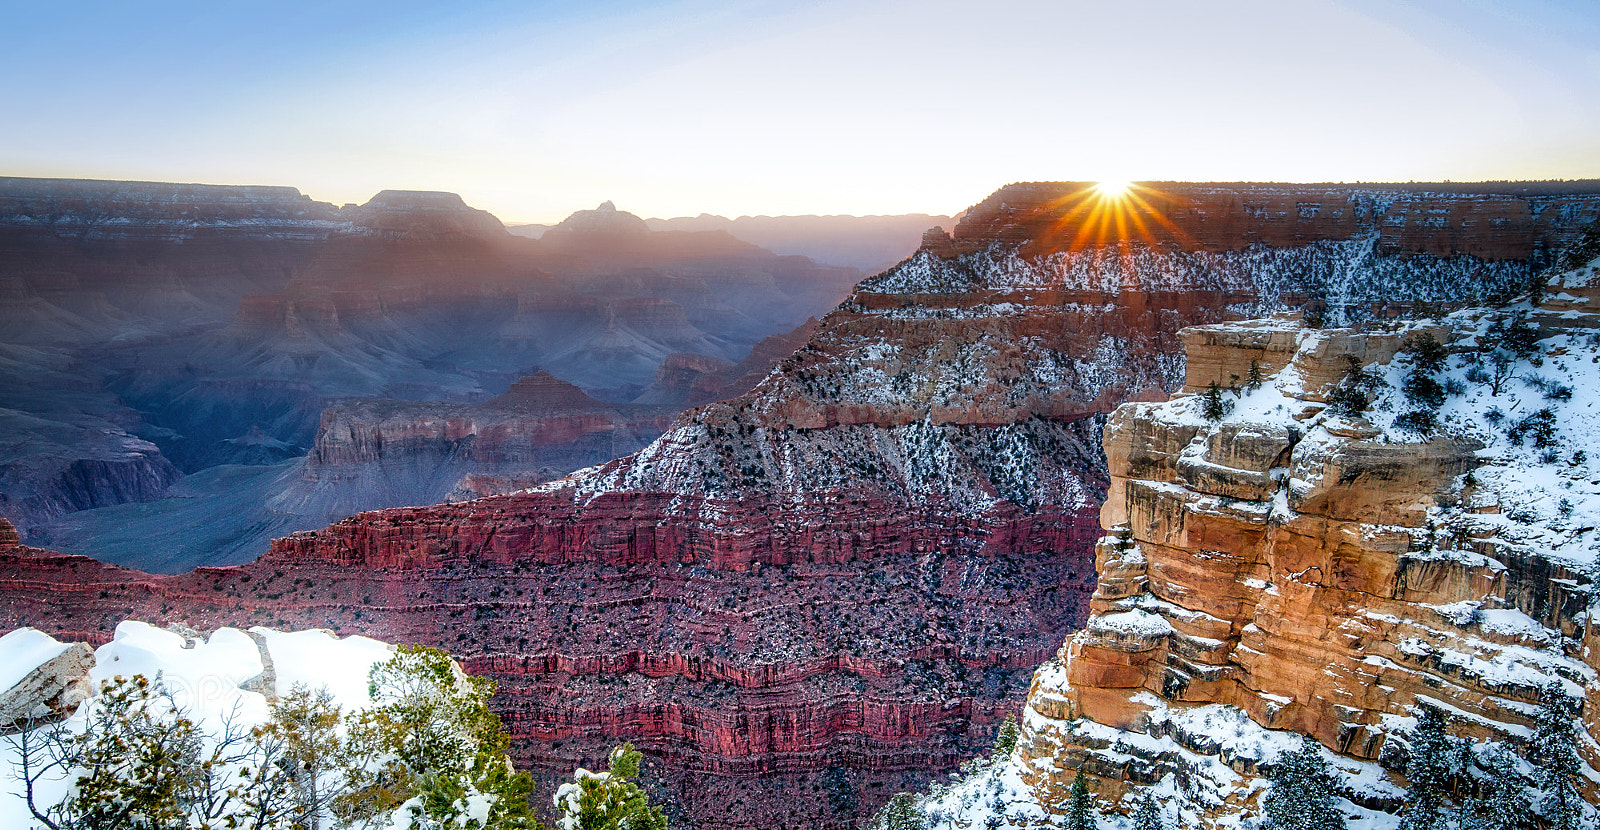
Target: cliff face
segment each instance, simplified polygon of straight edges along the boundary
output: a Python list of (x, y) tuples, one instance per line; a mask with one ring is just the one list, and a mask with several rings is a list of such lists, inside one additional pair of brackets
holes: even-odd
[[(987, 776), (1020, 782), (1019, 815), (1061, 813), (1076, 769), (1093, 776), (1097, 793), (1120, 810), (1131, 810), (1130, 791), (1151, 787), (1185, 826), (1233, 827), (1258, 812), (1265, 765), (1307, 733), (1329, 750), (1349, 813), (1387, 826), (1401, 805), (1405, 736), (1421, 704), (1446, 711), (1451, 733), (1478, 743), (1519, 740), (1530, 734), (1542, 686), (1556, 680), (1579, 705), (1591, 736), (1600, 699), (1591, 605), (1600, 568), (1588, 525), (1600, 498), (1586, 453), (1596, 381), (1593, 303), (1600, 297), (1588, 274), (1561, 280), (1562, 291), (1542, 308), (1463, 312), (1432, 323), (1373, 330), (1307, 330), (1288, 318), (1184, 331), (1189, 371), (1184, 395), (1162, 404), (1126, 404), (1113, 414), (1104, 433), (1111, 483), (1095, 557), (1099, 580), (1088, 621), (1033, 678), (1017, 750)], [(1399, 392), (1416, 363), (1399, 350), (1405, 338), (1426, 331), (1455, 350), (1440, 380), (1455, 387), (1439, 412), (1440, 428), (1427, 437), (1396, 423), (1398, 413), (1412, 407)], [(1538, 353), (1515, 369), (1534, 377), (1500, 386), (1473, 370), (1472, 355), (1491, 346), (1494, 326), (1521, 313), (1541, 323)], [(1338, 417), (1325, 409), (1330, 392), (1349, 370), (1349, 357), (1388, 380), (1389, 389), (1365, 417)], [(1214, 380), (1247, 375), (1254, 364), (1267, 376), (1260, 389), (1223, 397), (1233, 410), (1218, 421), (1203, 416), (1201, 391)], [(941, 793), (929, 806), (952, 828), (982, 821), (958, 793)], [(1550, 411), (1558, 428), (1533, 440), (1515, 426), (1536, 411)], [(1586, 798), (1596, 801), (1594, 742), (1581, 737)]]
[(354, 483), (356, 479), (380, 477), (402, 505), (438, 502), (466, 475), (479, 476), (473, 490), (480, 495), (491, 477), (525, 486), (557, 477), (570, 470), (641, 449), (666, 429), (676, 414), (671, 408), (597, 402), (575, 386), (543, 372), (518, 380), (506, 394), (476, 405), (378, 400), (346, 400), (326, 409), (304, 473), (308, 481), (337, 482), (339, 488), (371, 486), (375, 483)]
[[(1082, 616), (1094, 518), (1105, 483), (1093, 457), (1106, 396), (1072, 351), (1094, 352), (1088, 335), (1051, 326), (1051, 306), (990, 312), (945, 327), (930, 304), (923, 315), (844, 309), (819, 324), (808, 345), (744, 396), (680, 416), (663, 437), (637, 454), (524, 493), (453, 505), (383, 511), (277, 541), (268, 555), (247, 566), (168, 578), (84, 573), (89, 563), (62, 558), (13, 559), (14, 574), (38, 590), (7, 597), (7, 609), (41, 627), (90, 637), (116, 613), (186, 619), (203, 628), (225, 618), (305, 620), (443, 645), (502, 681), (504, 714), (523, 758), (552, 771), (587, 761), (604, 743), (626, 736), (660, 760), (660, 787), (696, 827), (762, 826), (781, 808), (825, 826), (848, 827), (883, 796), (971, 752), (1022, 692), (1022, 670), (1045, 657)], [(449, 417), (416, 429), (344, 429), (336, 413), (317, 451), (324, 462), (359, 460), (396, 442), (454, 440)], [(1141, 388), (1166, 381), (1152, 358)], [(480, 422), (470, 452), (487, 445)]]
[(1370, 237), (1380, 254), (1428, 254), (1439, 257), (1468, 256), (1484, 260), (1526, 260), (1553, 253), (1572, 239), (1574, 229), (1595, 220), (1600, 182), (1592, 181), (1532, 183), (1309, 184), (1148, 182), (1135, 187), (1128, 198), (1108, 202), (1087, 183), (1041, 183), (1009, 185), (965, 212), (953, 235), (952, 251), (971, 253), (988, 247), (996, 240), (1025, 245), (1034, 253), (1071, 250), (1120, 239), (1201, 250), (1214, 254), (1243, 251), (1255, 246), (1289, 247)]

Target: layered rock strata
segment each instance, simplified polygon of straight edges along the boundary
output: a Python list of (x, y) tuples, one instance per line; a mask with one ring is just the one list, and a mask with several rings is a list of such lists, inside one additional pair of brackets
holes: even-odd
[(665, 431), (677, 413), (670, 407), (603, 403), (544, 371), (516, 381), (507, 393), (480, 404), (370, 400), (345, 401), (326, 409), (304, 472), (307, 482), (362, 489), (383, 488), (397, 500), (389, 504), (425, 504), (440, 501), (467, 476), (475, 477), (469, 489), (481, 495), (499, 479), (516, 489), (555, 478), (571, 470), (639, 450)]
[[(1126, 793), (1152, 787), (1185, 826), (1232, 827), (1259, 811), (1264, 769), (1302, 733), (1318, 740), (1339, 772), (1346, 811), (1386, 826), (1402, 803), (1406, 734), (1420, 705), (1442, 708), (1453, 734), (1473, 742), (1517, 742), (1531, 734), (1542, 686), (1556, 681), (1581, 708), (1588, 735), (1596, 734), (1599, 694), (1591, 613), (1600, 551), (1588, 528), (1600, 501), (1586, 454), (1596, 346), (1588, 331), (1596, 324), (1592, 277), (1562, 280), (1564, 291), (1541, 308), (1464, 312), (1439, 321), (1384, 330), (1311, 330), (1285, 318), (1185, 330), (1189, 374), (1184, 393), (1166, 403), (1129, 403), (1113, 413), (1104, 435), (1112, 485), (1100, 519), (1108, 534), (1095, 546), (1098, 581), (1089, 620), (1033, 678), (1017, 752), (988, 775), (1019, 780), (1027, 792), (1018, 816), (1061, 815), (1075, 770), (1088, 773), (1106, 804), (1131, 809)], [(1587, 390), (1572, 399), (1521, 381), (1496, 393), (1472, 368), (1471, 355), (1490, 346), (1491, 324), (1543, 313), (1538, 365), (1558, 387)], [(1398, 349), (1421, 331), (1451, 343), (1454, 354), (1440, 382), (1454, 386), (1431, 438), (1396, 424), (1412, 359)], [(1365, 417), (1336, 416), (1325, 405), (1353, 360), (1389, 382)], [(1261, 388), (1222, 397), (1232, 411), (1218, 420), (1204, 417), (1202, 391), (1218, 377), (1245, 376), (1253, 363), (1267, 375)], [(1550, 408), (1560, 429), (1525, 446), (1492, 412)], [(956, 794), (941, 793), (931, 808), (954, 828), (977, 820)], [(1580, 735), (1579, 750), (1588, 765), (1578, 784), (1592, 802), (1597, 799), (1595, 742)]]

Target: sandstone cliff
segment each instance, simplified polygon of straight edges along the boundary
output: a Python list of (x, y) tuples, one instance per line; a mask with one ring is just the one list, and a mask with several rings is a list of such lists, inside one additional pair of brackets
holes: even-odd
[[(1595, 273), (1586, 268), (1555, 283), (1560, 292), (1540, 307), (1464, 311), (1432, 322), (1355, 330), (1310, 330), (1287, 318), (1189, 329), (1182, 334), (1189, 362), (1185, 393), (1168, 402), (1127, 404), (1113, 413), (1104, 435), (1112, 485), (1100, 519), (1108, 534), (1097, 543), (1098, 584), (1087, 623), (1034, 676), (1016, 752), (978, 777), (925, 802), (938, 827), (980, 826), (993, 811), (973, 794), (1011, 786), (1013, 804), (999, 813), (1010, 826), (1061, 814), (1076, 770), (1089, 774), (1105, 803), (1129, 811), (1128, 793), (1150, 787), (1183, 826), (1249, 827), (1264, 786), (1262, 770), (1302, 732), (1322, 743), (1339, 773), (1346, 812), (1383, 828), (1401, 804), (1405, 734), (1421, 704), (1444, 710), (1452, 733), (1484, 746), (1527, 738), (1542, 686), (1556, 680), (1581, 707), (1589, 736), (1600, 732), (1592, 602), (1600, 572), (1600, 544), (1592, 537), (1600, 499), (1588, 453), (1599, 381)], [(1412, 406), (1401, 393), (1416, 359), (1398, 350), (1419, 331), (1444, 339), (1454, 352), (1440, 380), (1450, 389), (1436, 432), (1421, 435), (1396, 416)], [(1475, 358), (1491, 349), (1500, 322), (1524, 318), (1540, 321), (1539, 348), (1497, 392)], [(1389, 389), (1363, 417), (1338, 416), (1326, 407), (1330, 393), (1348, 372), (1351, 357), (1388, 381)], [(1222, 397), (1233, 410), (1218, 421), (1204, 417), (1202, 389), (1248, 375), (1253, 364), (1267, 376), (1260, 389)], [(1591, 802), (1599, 799), (1596, 744), (1585, 734), (1578, 747), (1589, 766), (1579, 783)], [(1536, 435), (1520, 424), (1547, 420), (1556, 426)]]

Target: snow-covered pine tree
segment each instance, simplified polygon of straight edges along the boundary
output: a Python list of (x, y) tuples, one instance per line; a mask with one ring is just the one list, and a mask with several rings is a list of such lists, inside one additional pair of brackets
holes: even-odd
[(1015, 747), (1019, 733), (1018, 721), (1014, 714), (1008, 714), (999, 728), (993, 747), (993, 757), (1002, 758), (1010, 754)]
[(909, 793), (901, 792), (894, 795), (868, 826), (870, 830), (925, 830), (926, 822), (917, 807), (913, 796)]
[(1434, 706), (1419, 704), (1417, 714), (1417, 723), (1408, 736), (1410, 750), (1405, 772), (1408, 783), (1400, 830), (1446, 830), (1449, 814), (1445, 802), (1457, 769), (1458, 752), (1454, 741), (1449, 737), (1443, 713)]
[(1531, 825), (1532, 806), (1522, 778), (1518, 772), (1516, 756), (1503, 745), (1496, 744), (1479, 762), (1487, 774), (1481, 781), (1477, 795), (1463, 803), (1458, 822), (1459, 830), (1527, 830)]
[(1085, 777), (1080, 770), (1073, 781), (1069, 799), (1065, 830), (1095, 830), (1097, 825), (1093, 800)]
[(1252, 392), (1257, 390), (1264, 384), (1264, 375), (1260, 364), (1258, 360), (1252, 359), (1248, 371), (1245, 383), (1246, 389)]
[(355, 763), (347, 774), (352, 788), (337, 807), (346, 818), (368, 820), (402, 812), (413, 828), (464, 826), (470, 811), (481, 810), (484, 830), (521, 830), (539, 827), (529, 802), (534, 783), (526, 772), (516, 772), (508, 756), (509, 739), (486, 704), (495, 687), (494, 681), (463, 674), (444, 651), (419, 645), (399, 647), (390, 659), (375, 665), (369, 674), (369, 693), (375, 705), (355, 716), (350, 727), (351, 753), (357, 758), (378, 759), (379, 764)]
[(1270, 777), (1271, 787), (1264, 800), (1264, 818), (1261, 830), (1345, 830), (1345, 816), (1335, 807), (1335, 784), (1330, 768), (1322, 755), (1320, 746), (1303, 735), (1300, 747), (1279, 757)]
[[(33, 819), (46, 830), (165, 830), (169, 828), (224, 826), (243, 812), (236, 783), (229, 780), (229, 766), (242, 761), (260, 760), (249, 734), (228, 717), (221, 735), (206, 736), (177, 704), (158, 674), (154, 680), (138, 675), (105, 680), (89, 711), (81, 734), (60, 723), (41, 729), (40, 733), (15, 741), (21, 767), (15, 773)], [(72, 782), (65, 798), (57, 804), (40, 803), (35, 786), (43, 778), (64, 775)], [(283, 817), (280, 811), (265, 816), (274, 823)]]
[(1134, 830), (1165, 830), (1165, 825), (1160, 807), (1156, 799), (1146, 792), (1139, 796), (1136, 807), (1132, 814), (1132, 822)]
[(1202, 414), (1207, 420), (1215, 422), (1220, 421), (1226, 417), (1230, 408), (1227, 401), (1223, 400), (1221, 386), (1214, 380), (1201, 395), (1202, 401)]
[(241, 793), (252, 815), (269, 815), (280, 810), (297, 829), (318, 830), (331, 825), (333, 807), (347, 790), (349, 768), (359, 760), (352, 756), (340, 730), (341, 710), (326, 687), (313, 691), (303, 684), (295, 684), (287, 695), (269, 703), (271, 719), (254, 732), (263, 753), (263, 762), (247, 769), (247, 785)]
[(1530, 758), (1537, 763), (1537, 783), (1544, 794), (1539, 805), (1550, 830), (1579, 830), (1582, 812), (1582, 802), (1574, 783), (1582, 764), (1576, 752), (1576, 728), (1570, 702), (1561, 683), (1554, 680), (1542, 689), (1535, 733), (1528, 751)]
[(630, 743), (624, 743), (613, 749), (609, 756), (607, 772), (595, 773), (580, 769), (575, 772), (573, 782), (561, 785), (554, 797), (554, 804), (558, 813), (557, 826), (562, 830), (666, 830), (666, 818), (661, 808), (649, 804), (647, 796), (634, 780), (638, 776), (641, 755)]
[(1333, 414), (1347, 418), (1362, 418), (1379, 394), (1388, 384), (1379, 373), (1365, 368), (1360, 359), (1353, 355), (1346, 355), (1347, 369), (1345, 376), (1329, 395), (1329, 409)]

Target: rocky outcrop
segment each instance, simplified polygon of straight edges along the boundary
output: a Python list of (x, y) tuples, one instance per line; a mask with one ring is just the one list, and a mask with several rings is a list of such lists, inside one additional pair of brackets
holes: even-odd
[(755, 345), (745, 359), (736, 364), (692, 353), (678, 353), (668, 356), (663, 362), (653, 383), (633, 402), (684, 406), (700, 404), (739, 396), (753, 389), (780, 362), (805, 344), (817, 325), (817, 320), (813, 317), (790, 333), (767, 337)]
[(670, 408), (600, 403), (573, 385), (541, 371), (515, 382), (506, 393), (479, 404), (369, 400), (343, 401), (324, 411), (307, 471), (307, 476), (342, 475), (339, 469), (370, 462), (399, 466), (425, 458), (448, 459), (460, 467), (447, 481), (475, 472), (514, 475), (516, 469), (552, 467), (563, 471), (598, 463), (642, 447), (666, 429), (675, 414)]
[[(94, 427), (86, 425), (80, 431), (69, 426), (40, 431), (39, 441), (0, 462), (0, 511), (10, 518), (27, 532), (66, 513), (131, 502), (147, 502), (160, 498), (182, 475), (154, 445), (119, 430), (91, 431)], [(38, 423), (24, 423), (23, 428), (38, 428)]]
[[(1033, 678), (1017, 751), (1007, 762), (1031, 789), (1029, 810), (1060, 813), (1076, 769), (1096, 778), (1096, 791), (1114, 805), (1130, 790), (1157, 784), (1186, 826), (1230, 826), (1259, 809), (1262, 769), (1301, 732), (1329, 749), (1351, 807), (1394, 813), (1400, 806), (1405, 736), (1419, 705), (1443, 709), (1453, 734), (1475, 741), (1515, 741), (1530, 734), (1542, 686), (1556, 681), (1580, 704), (1591, 735), (1600, 694), (1588, 615), (1600, 569), (1594, 544), (1581, 538), (1596, 504), (1585, 453), (1565, 457), (1588, 436), (1588, 406), (1527, 388), (1496, 393), (1470, 369), (1481, 330), (1519, 311), (1470, 312), (1390, 331), (1309, 330), (1288, 318), (1186, 330), (1190, 366), (1187, 393), (1165, 403), (1124, 405), (1106, 426), (1105, 447), (1112, 480), (1096, 554), (1099, 581), (1087, 623)], [(1431, 438), (1410, 430), (1395, 415), (1412, 405), (1399, 393), (1412, 361), (1396, 348), (1423, 331), (1455, 344), (1457, 354), (1441, 381), (1456, 384)], [(1562, 384), (1593, 388), (1591, 315), (1576, 313), (1544, 328), (1542, 348)], [(1336, 416), (1324, 408), (1329, 388), (1349, 371), (1349, 356), (1387, 380), (1390, 388), (1366, 417)], [(1562, 428), (1532, 448), (1482, 413), (1494, 406), (1523, 412), (1550, 406)], [(1266, 366), (1262, 388), (1222, 397), (1234, 411), (1221, 419), (1204, 418), (1196, 387), (1249, 370)], [(1591, 740), (1578, 746), (1591, 768), (1600, 765)], [(1590, 772), (1579, 783), (1591, 801), (1600, 797)]]
[[(75, 711), (79, 703), (91, 696), (93, 692), (88, 671), (94, 666), (94, 655), (86, 643), (58, 644), (39, 632), (24, 629), (7, 635), (6, 639), (28, 637), (45, 640), (52, 646), (60, 646), (60, 651), (30, 670), (7, 689), (0, 689), (0, 732), (8, 732), (63, 718)], [(8, 653), (16, 653), (12, 648), (27, 648), (19, 644), (7, 642)], [(27, 643), (35, 648), (39, 644)]]
[(635, 402), (664, 403), (688, 405), (716, 400), (725, 383), (723, 374), (734, 366), (730, 361), (689, 353), (674, 353), (665, 358), (657, 371), (656, 379)]

